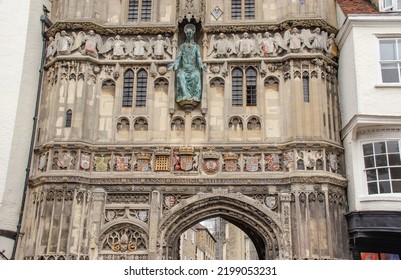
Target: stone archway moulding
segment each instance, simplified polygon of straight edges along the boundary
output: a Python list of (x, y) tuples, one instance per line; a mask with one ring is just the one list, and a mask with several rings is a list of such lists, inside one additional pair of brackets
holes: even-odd
[(158, 229), (157, 241), (158, 245), (157, 254), (157, 259), (173, 259), (177, 258), (178, 250), (178, 242), (180, 234), (191, 226), (207, 218), (219, 216), (225, 218), (238, 226), (248, 234), (254, 243), (265, 248), (259, 248), (258, 254), (260, 259), (291, 259), (291, 239), (290, 220), (288, 208), (289, 201), (286, 194), (281, 195), (283, 201), (281, 206), (282, 212), (280, 215), (268, 208), (259, 201), (251, 198), (240, 193), (231, 193), (224, 189), (219, 189), (212, 190), (212, 193), (200, 193), (182, 201), (171, 209), (166, 211), (160, 221)]

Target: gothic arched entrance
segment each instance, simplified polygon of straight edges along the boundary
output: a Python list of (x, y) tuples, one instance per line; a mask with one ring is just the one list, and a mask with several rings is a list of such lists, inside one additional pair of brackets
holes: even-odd
[(216, 190), (212, 193), (201, 193), (180, 202), (180, 203), (164, 213), (163, 217), (159, 224), (158, 239), (160, 246), (157, 254), (160, 259), (179, 259), (179, 242), (180, 236), (185, 230), (199, 222), (209, 218), (218, 216), (233, 224), (242, 230), (250, 237), (256, 248), (259, 259), (280, 259), (287, 258), (291, 255), (290, 240), (289, 236), (284, 239), (282, 223), (279, 220), (278, 215), (256, 200), (238, 193), (229, 193), (223, 190)]

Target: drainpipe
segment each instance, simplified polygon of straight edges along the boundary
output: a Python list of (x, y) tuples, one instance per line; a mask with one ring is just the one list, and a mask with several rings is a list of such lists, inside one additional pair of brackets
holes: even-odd
[(48, 28), (53, 24), (48, 17), (49, 10), (43, 4), (43, 15), (40, 16), (40, 20), (42, 23), (41, 33), (42, 35), (42, 51), (40, 67), (39, 72), (39, 76), (37, 88), (37, 92), (35, 108), (33, 120), (33, 124), (31, 138), (30, 146), (27, 165), (22, 199), (21, 204), (21, 208), (18, 222), (17, 226), (17, 230), (14, 237), (15, 242), (14, 243), (12, 254), (10, 259), (13, 260), (15, 259), (16, 252), (19, 239), (21, 232), (21, 227), (23, 218), (24, 208), (27, 193), (32, 160), (36, 134), (37, 121), (38, 119), (39, 106), (41, 95), (41, 91), (43, 79), (44, 65), (46, 53), (46, 32), (45, 34), (46, 27)]

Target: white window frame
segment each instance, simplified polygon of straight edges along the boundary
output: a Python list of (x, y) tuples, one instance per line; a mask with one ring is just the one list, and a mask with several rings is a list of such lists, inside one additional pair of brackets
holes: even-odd
[[(380, 37), (379, 39), (378, 37), (379, 58), (379, 62), (380, 66), (379, 65), (380, 77), (380, 83), (384, 85), (388, 85), (390, 84), (397, 85), (401, 84), (401, 37), (387, 37), (389, 38), (384, 37)], [(381, 57), (381, 47), (380, 42), (383, 41), (391, 41), (394, 40), (396, 51), (395, 50), (396, 55), (396, 59), (394, 60), (383, 60)], [(397, 64), (398, 74), (398, 82), (385, 82), (383, 78), (382, 66), (386, 64)]]
[[(374, 139), (360, 142), (361, 156), (362, 162), (361, 162), (363, 173), (364, 190), (363, 193), (365, 193), (367, 197), (378, 196), (401, 196), (401, 192), (393, 192), (393, 181), (401, 181), (400, 179), (395, 179), (391, 178), (390, 169), (391, 167), (395, 168), (401, 166), (401, 165), (390, 165), (388, 161), (389, 157), (389, 154), (395, 154), (393, 153), (389, 153), (387, 147), (387, 142), (396, 141), (398, 142), (399, 153), (401, 154), (401, 143), (400, 139), (388, 138), (384, 139)], [(372, 144), (374, 150), (374, 144), (379, 142), (386, 142), (386, 152), (378, 155), (386, 155), (387, 165), (383, 166), (378, 166), (374, 158), (374, 167), (366, 168), (364, 151), (363, 147), (368, 144)], [(375, 181), (379, 184), (380, 181), (384, 182), (385, 181), (390, 181), (390, 187), (391, 191), (384, 193), (380, 193), (380, 186), (378, 184), (377, 186), (378, 193), (369, 194), (369, 188), (368, 183)], [(375, 180), (368, 181), (367, 170), (377, 170), (379, 169), (388, 169), (389, 173), (389, 180), (377, 178)], [(375, 157), (375, 152), (371, 156)]]
[(401, 9), (401, 1), (399, 4), (398, 1), (400, 0), (380, 0), (380, 4), (379, 8), (381, 12), (385, 12), (400, 11)]

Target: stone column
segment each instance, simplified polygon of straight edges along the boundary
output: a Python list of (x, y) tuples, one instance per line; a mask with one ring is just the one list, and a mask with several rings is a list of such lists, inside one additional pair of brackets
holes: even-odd
[(160, 207), (160, 192), (158, 191), (153, 191), (152, 193), (151, 200), (151, 204), (149, 218), (149, 237), (148, 258), (151, 260), (156, 260), (157, 258), (157, 240), (160, 212), (161, 208)]
[(89, 259), (91, 260), (98, 259), (99, 247), (99, 232), (101, 225), (101, 220), (103, 216), (104, 207), (106, 198), (106, 192), (101, 188), (97, 188), (93, 190), (92, 200), (91, 215), (91, 221), (89, 237), (90, 238), (89, 249)]
[(292, 240), (291, 233), (291, 210), (290, 212), (291, 206), (290, 207), (291, 199), (291, 194), (289, 193), (283, 193), (280, 195), (281, 209), (281, 214), (283, 241), (282, 251), (280, 255), (282, 259), (292, 259), (292, 245), (291, 238)]
[(191, 112), (185, 112), (185, 136), (184, 142), (185, 140), (185, 146), (189, 146), (188, 145), (191, 139), (192, 134), (192, 130), (191, 126), (192, 122), (192, 116)]
[[(208, 106), (208, 96), (207, 98), (208, 90), (207, 92), (208, 84), (208, 77), (207, 72), (203, 72), (201, 69), (202, 81), (202, 88), (201, 107), (201, 112), (204, 116), (207, 112)], [(207, 54), (207, 34), (205, 31), (204, 36), (204, 37), (202, 41), (203, 43), (203, 56), (202, 54), (203, 59), (206, 58)]]

